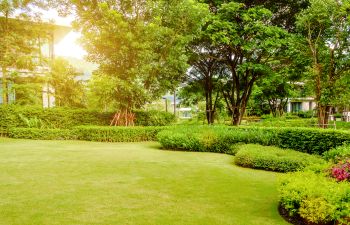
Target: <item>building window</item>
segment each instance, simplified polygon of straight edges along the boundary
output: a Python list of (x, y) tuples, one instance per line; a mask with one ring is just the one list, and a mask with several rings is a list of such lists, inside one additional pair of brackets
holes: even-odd
[(291, 112), (298, 112), (302, 110), (302, 103), (300, 102), (292, 102), (291, 105)]
[[(13, 83), (9, 81), (8, 82), (7, 86), (8, 94), (8, 102), (9, 104), (14, 103), (16, 98), (15, 91), (13, 87)], [(3, 102), (3, 94), (2, 83), (0, 80), (0, 104), (3, 104), (4, 100)]]

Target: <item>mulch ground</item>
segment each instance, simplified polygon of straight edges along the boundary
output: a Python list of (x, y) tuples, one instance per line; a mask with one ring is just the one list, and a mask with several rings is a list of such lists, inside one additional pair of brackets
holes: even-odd
[(287, 210), (280, 204), (279, 205), (278, 209), (281, 216), (288, 222), (294, 225), (333, 225), (334, 223), (335, 222), (323, 223), (312, 223), (308, 222), (304, 219), (299, 216), (300, 215), (290, 216)]

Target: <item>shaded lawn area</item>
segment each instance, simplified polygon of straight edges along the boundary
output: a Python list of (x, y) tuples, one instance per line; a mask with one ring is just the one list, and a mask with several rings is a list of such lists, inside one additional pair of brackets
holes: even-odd
[(172, 225), (278, 225), (288, 224), (278, 215), (277, 206), (276, 173), (241, 168), (233, 165), (233, 157), (228, 155), (208, 153), (161, 151), (157, 143), (104, 143), (69, 141), (40, 141), (0, 139), (0, 224), (12, 225), (67, 224)]

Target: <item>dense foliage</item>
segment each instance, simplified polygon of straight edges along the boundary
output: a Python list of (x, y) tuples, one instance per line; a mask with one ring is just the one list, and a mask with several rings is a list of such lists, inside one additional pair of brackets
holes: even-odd
[(291, 150), (282, 149), (275, 147), (256, 145), (249, 144), (240, 146), (239, 150), (235, 157), (235, 163), (240, 166), (259, 169), (282, 172), (291, 172), (299, 170), (311, 165), (326, 163), (319, 157)]
[[(114, 114), (113, 112), (105, 113), (83, 109), (52, 108), (45, 109), (36, 107), (24, 107), (9, 106), (5, 107), (0, 107), (0, 127), (20, 127), (43, 128), (59, 128), (64, 129), (71, 128), (75, 126), (86, 125), (90, 125), (109, 126)], [(135, 125), (144, 126), (161, 126), (168, 125), (175, 121), (174, 115), (169, 113), (158, 111), (148, 111), (136, 110), (134, 111), (136, 119)]]

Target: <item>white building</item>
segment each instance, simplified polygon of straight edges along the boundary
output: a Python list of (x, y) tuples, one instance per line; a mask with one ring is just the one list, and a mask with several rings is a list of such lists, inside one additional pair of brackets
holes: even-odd
[(314, 98), (312, 97), (305, 97), (303, 98), (293, 98), (288, 101), (286, 111), (287, 113), (294, 112), (305, 111), (315, 110), (317, 105)]

